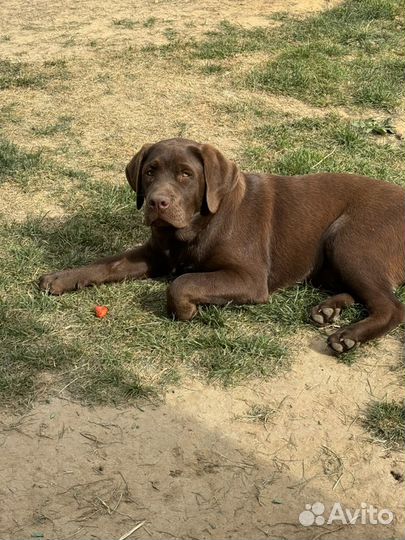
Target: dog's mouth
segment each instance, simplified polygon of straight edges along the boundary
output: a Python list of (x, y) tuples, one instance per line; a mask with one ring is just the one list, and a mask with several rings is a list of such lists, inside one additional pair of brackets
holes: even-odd
[(169, 228), (181, 229), (185, 227), (190, 224), (186, 221), (185, 217), (168, 214), (161, 212), (149, 212), (145, 214), (145, 224), (149, 226), (155, 227), (160, 229)]
[(163, 231), (171, 231), (178, 240), (185, 242), (189, 242), (195, 239), (195, 238), (206, 225), (209, 218), (207, 216), (203, 216), (199, 213), (195, 213), (191, 219), (182, 221), (173, 221), (168, 219), (164, 219), (160, 216), (156, 217), (151, 220), (145, 220), (145, 223), (153, 228)]
[(147, 225), (153, 226), (159, 228), (173, 228), (173, 225), (169, 222), (159, 217), (152, 220), (147, 220)]

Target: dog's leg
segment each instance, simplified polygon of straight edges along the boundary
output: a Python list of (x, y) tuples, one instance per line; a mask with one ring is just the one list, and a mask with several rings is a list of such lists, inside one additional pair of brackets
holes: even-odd
[(328, 345), (337, 353), (347, 352), (358, 344), (382, 336), (397, 326), (405, 320), (405, 307), (398, 301), (389, 288), (382, 290), (376, 287), (367, 289), (363, 286), (362, 294), (369, 312), (369, 316), (361, 321), (340, 329), (328, 337)]
[(39, 283), (39, 287), (43, 290), (55, 295), (59, 295), (65, 292), (83, 288), (92, 285), (97, 285), (108, 282), (114, 282), (121, 281), (127, 278), (134, 279), (141, 279), (147, 277), (159, 275), (164, 275), (167, 271), (167, 266), (163, 253), (158, 261), (148, 244), (133, 249), (116, 256), (104, 258), (90, 265), (48, 274), (41, 277)]
[(335, 322), (340, 317), (341, 310), (354, 304), (354, 299), (350, 294), (342, 293), (330, 297), (311, 309), (311, 318), (317, 325), (322, 326)]
[(202, 304), (217, 304), (222, 305), (232, 302), (241, 304), (252, 303), (266, 303), (268, 299), (268, 293), (266, 276), (252, 278), (237, 272), (224, 270), (206, 273), (185, 274), (177, 278), (169, 287), (167, 291), (167, 301), (168, 313), (180, 320), (190, 320), (197, 312), (197, 305)]
[(367, 318), (338, 330), (328, 338), (328, 344), (337, 353), (348, 351), (357, 345), (382, 336), (405, 320), (405, 308), (394, 295), (393, 289), (402, 282), (404, 249), (403, 244), (403, 216), (398, 205), (386, 206), (377, 202), (369, 207), (359, 207), (332, 229), (327, 236), (323, 247), (327, 262), (338, 278), (340, 290), (348, 291), (369, 310)]

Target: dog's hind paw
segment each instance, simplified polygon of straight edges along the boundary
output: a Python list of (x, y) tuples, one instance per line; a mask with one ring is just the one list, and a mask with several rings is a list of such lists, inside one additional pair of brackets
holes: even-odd
[(358, 345), (357, 341), (345, 333), (345, 330), (343, 330), (333, 334), (329, 336), (327, 342), (329, 346), (334, 352), (339, 354), (347, 352), (351, 350)]
[(339, 307), (334, 308), (330, 307), (322, 307), (322, 304), (314, 307), (311, 312), (311, 318), (316, 324), (320, 326), (324, 326), (332, 323), (336, 321), (339, 317), (341, 310)]

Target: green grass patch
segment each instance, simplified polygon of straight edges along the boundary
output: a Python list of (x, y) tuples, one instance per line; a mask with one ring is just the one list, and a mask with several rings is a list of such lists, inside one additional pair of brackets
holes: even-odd
[(44, 88), (51, 80), (65, 80), (68, 76), (67, 65), (66, 61), (60, 59), (58, 60), (47, 61), (41, 64), (31, 64), (24, 62), (16, 62), (0, 59), (0, 90), (23, 87), (34, 88)]
[(44, 82), (44, 78), (42, 74), (35, 71), (26, 63), (20, 62), (13, 62), (6, 60), (0, 60), (0, 90), (15, 87), (42, 87)]
[(149, 17), (143, 22), (143, 26), (146, 28), (152, 28), (156, 25), (157, 19), (156, 17)]
[(280, 367), (286, 367), (287, 350), (280, 342), (280, 339), (262, 333), (262, 335), (246, 335), (240, 331), (236, 333), (231, 331), (231, 325), (225, 325), (223, 329), (210, 332), (194, 341), (195, 351), (203, 351), (202, 355), (198, 357), (198, 368), (207, 373), (209, 379), (219, 380), (226, 384), (238, 382), (248, 377), (266, 377), (273, 376), (278, 372)]
[(5, 181), (12, 179), (16, 180), (20, 182), (25, 180), (27, 175), (40, 167), (42, 163), (41, 152), (26, 152), (8, 140), (0, 136), (0, 184)]
[(207, 60), (221, 60), (229, 58), (242, 53), (244, 54), (262, 50), (274, 50), (275, 46), (271, 39), (271, 31), (266, 28), (245, 29), (240, 26), (234, 25), (227, 21), (222, 21), (218, 29), (219, 30), (207, 32), (206, 39), (195, 44), (193, 54), (195, 58)]
[(35, 135), (44, 136), (50, 136), (62, 133), (65, 133), (70, 131), (73, 118), (70, 116), (60, 116), (56, 122), (45, 126), (37, 127), (33, 127), (32, 130)]
[(122, 19), (114, 19), (113, 21), (113, 25), (124, 29), (132, 29), (138, 24), (137, 21), (131, 20), (133, 19), (124, 18)]
[[(82, 171), (61, 166), (47, 157), (42, 149), (32, 151), (26, 150), (19, 146), (0, 134), (0, 184), (7, 182), (13, 183), (26, 191), (36, 191), (45, 188), (59, 199), (63, 197), (66, 190), (66, 179), (72, 184), (76, 181), (76, 188), (80, 185), (84, 185), (89, 177)], [(58, 124), (55, 129), (55, 125), (39, 128), (41, 135), (69, 132), (69, 127)]]
[(403, 153), (403, 144), (396, 140), (394, 134), (376, 135), (377, 132), (391, 130), (389, 119), (384, 122), (350, 120), (331, 115), (321, 118), (305, 117), (298, 120), (287, 115), (269, 114), (264, 113), (251, 132), (243, 152), (243, 166), (247, 169), (289, 175), (312, 173), (324, 171), (354, 173), (382, 179), (404, 185), (405, 166), (401, 157)]
[(245, 83), (252, 88), (291, 96), (318, 106), (335, 105), (355, 105), (387, 110), (392, 110), (398, 105), (403, 94), (403, 71), (405, 67), (405, 61), (401, 58), (383, 58), (379, 60), (366, 58), (348, 60), (344, 58), (336, 59), (336, 49), (324, 48), (312, 43), (298, 48), (291, 48), (275, 60), (270, 62), (263, 68), (258, 68), (248, 75)]
[(8, 123), (18, 124), (21, 120), (16, 111), (16, 105), (18, 105), (14, 102), (7, 105), (1, 106), (0, 107), (0, 125), (4, 126)]
[(369, 430), (374, 437), (379, 441), (392, 448), (403, 448), (405, 437), (405, 409), (403, 404), (392, 401), (375, 401), (369, 405), (365, 413), (363, 423), (364, 427)]
[[(60, 204), (67, 204), (70, 194), (68, 187), (76, 189), (86, 186), (89, 177), (85, 172), (57, 163), (45, 148), (33, 150), (28, 150), (17, 145), (0, 133), (0, 184), (7, 182), (17, 185), (28, 193), (45, 189), (57, 199), (63, 199)], [(51, 136), (57, 134), (70, 134), (71, 117), (60, 117), (57, 123), (36, 128), (32, 130), (37, 136)], [(69, 145), (73, 143), (71, 137)], [(92, 189), (89, 183), (88, 190)]]
[(260, 51), (268, 54), (269, 60), (258, 67), (251, 69), (243, 81), (235, 76), (234, 82), (255, 90), (264, 90), (270, 93), (288, 95), (318, 106), (337, 105), (355, 105), (387, 110), (395, 109), (404, 93), (404, 75), (405, 61), (402, 52), (405, 46), (404, 33), (403, 0), (348, 0), (342, 4), (305, 19), (290, 17), (282, 17), (282, 26), (247, 29), (223, 21), (218, 30), (208, 33), (206, 39), (191, 46), (193, 57), (208, 60), (223, 60)]
[(178, 37), (178, 35), (177, 31), (170, 27), (169, 27), (165, 29), (163, 33), (166, 38), (169, 42), (177, 42), (178, 40), (177, 35)]
[(216, 73), (221, 73), (225, 71), (224, 67), (218, 64), (209, 63), (201, 67), (201, 71), (202, 73), (210, 75)]

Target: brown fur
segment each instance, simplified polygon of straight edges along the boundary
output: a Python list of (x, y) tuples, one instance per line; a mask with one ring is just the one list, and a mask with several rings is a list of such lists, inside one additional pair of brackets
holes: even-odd
[(242, 173), (236, 165), (211, 146), (184, 139), (172, 139), (145, 146), (134, 157), (126, 168), (127, 179), (137, 194), (137, 208), (145, 207), (145, 219), (152, 229), (148, 243), (117, 256), (109, 257), (85, 267), (49, 274), (41, 278), (40, 287), (56, 295), (93, 284), (166, 275), (174, 271), (179, 275), (167, 289), (168, 312), (181, 320), (188, 320), (195, 316), (198, 304), (265, 303), (272, 292), (305, 280), (337, 293), (313, 309), (311, 314), (315, 323), (322, 325), (335, 321), (343, 308), (359, 300), (367, 307), (369, 314), (367, 318), (337, 331), (329, 337), (328, 344), (338, 353), (346, 351), (358, 344), (385, 334), (404, 320), (404, 307), (393, 294), (393, 290), (405, 281), (404, 190), (398, 186), (361, 176), (346, 174), (315, 174), (291, 177)]

